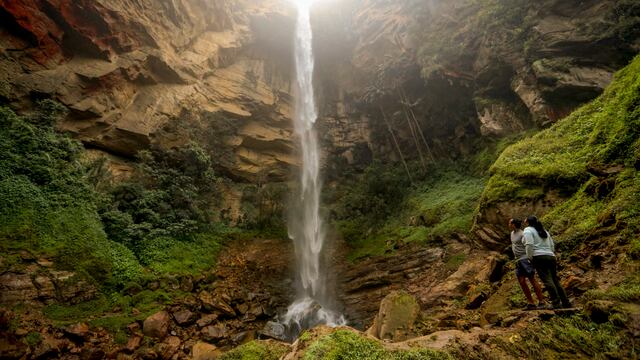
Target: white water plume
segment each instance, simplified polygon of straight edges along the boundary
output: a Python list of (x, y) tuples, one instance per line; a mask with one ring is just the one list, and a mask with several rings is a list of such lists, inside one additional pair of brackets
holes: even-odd
[(344, 317), (328, 308), (331, 302), (327, 295), (325, 274), (322, 267), (321, 258), (325, 240), (324, 225), (320, 213), (320, 195), (322, 187), (320, 176), (320, 150), (314, 125), (318, 115), (315, 102), (313, 83), (314, 62), (312, 44), (312, 32), (310, 20), (311, 1), (299, 1), (295, 41), (296, 97), (294, 121), (296, 133), (300, 141), (302, 155), (299, 193), (296, 199), (294, 215), (289, 224), (289, 236), (294, 240), (300, 286), (297, 299), (289, 308), (281, 322), (288, 328), (289, 337), (296, 337), (301, 330), (321, 324), (333, 326), (345, 324)]

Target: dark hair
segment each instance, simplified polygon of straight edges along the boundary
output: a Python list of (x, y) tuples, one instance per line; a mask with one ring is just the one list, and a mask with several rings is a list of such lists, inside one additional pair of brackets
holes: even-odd
[(509, 221), (515, 226), (516, 229), (521, 229), (522, 225), (522, 220), (521, 220), (517, 218), (513, 218)]
[(528, 225), (532, 227), (536, 230), (538, 234), (541, 238), (545, 239), (549, 236), (547, 232), (544, 228), (541, 222), (534, 216), (528, 216), (527, 219)]

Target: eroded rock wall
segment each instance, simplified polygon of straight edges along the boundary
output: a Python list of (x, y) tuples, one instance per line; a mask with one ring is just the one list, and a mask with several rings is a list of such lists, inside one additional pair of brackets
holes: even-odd
[(142, 0), (87, 1), (43, 0), (7, 0), (1, 2), (0, 55), (1, 100), (26, 112), (37, 99), (53, 98), (72, 110), (59, 127), (72, 133), (88, 147), (132, 159), (137, 152), (152, 145), (168, 147), (199, 141), (213, 152), (218, 166), (223, 173), (242, 181), (254, 181), (259, 174), (277, 179), (284, 179), (293, 163), (290, 120), (291, 104), (291, 47), (293, 28), (290, 3), (283, 1), (174, 0), (165, 2)]

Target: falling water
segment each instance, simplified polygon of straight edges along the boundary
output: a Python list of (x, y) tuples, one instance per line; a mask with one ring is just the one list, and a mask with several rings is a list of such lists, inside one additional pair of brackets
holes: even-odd
[(314, 126), (317, 116), (313, 85), (314, 60), (312, 46), (312, 33), (310, 21), (310, 1), (298, 1), (298, 11), (295, 41), (296, 91), (295, 114), (294, 118), (296, 134), (300, 140), (302, 159), (299, 193), (296, 199), (295, 213), (289, 224), (289, 235), (294, 241), (297, 262), (299, 286), (297, 298), (280, 321), (287, 327), (288, 338), (296, 337), (301, 330), (321, 324), (335, 326), (345, 324), (344, 318), (331, 309), (331, 302), (327, 293), (325, 276), (321, 260), (321, 256), (325, 240), (323, 224), (319, 209), (321, 188), (320, 171), (320, 156), (317, 136)]

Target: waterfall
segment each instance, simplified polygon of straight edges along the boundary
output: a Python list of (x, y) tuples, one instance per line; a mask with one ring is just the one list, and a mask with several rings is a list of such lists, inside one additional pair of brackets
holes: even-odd
[(320, 175), (320, 152), (317, 135), (314, 126), (317, 116), (313, 85), (314, 62), (312, 44), (312, 32), (310, 20), (311, 1), (298, 1), (298, 10), (295, 39), (295, 62), (296, 76), (294, 121), (296, 134), (299, 139), (302, 156), (299, 189), (294, 206), (295, 212), (289, 222), (289, 235), (294, 241), (299, 283), (297, 298), (289, 307), (287, 313), (281, 318), (281, 323), (286, 326), (289, 338), (295, 338), (303, 330), (321, 324), (336, 326), (346, 323), (343, 317), (331, 309), (332, 302), (326, 288), (326, 275), (323, 269), (321, 256), (325, 241), (324, 225), (320, 212), (320, 197), (322, 186)]

